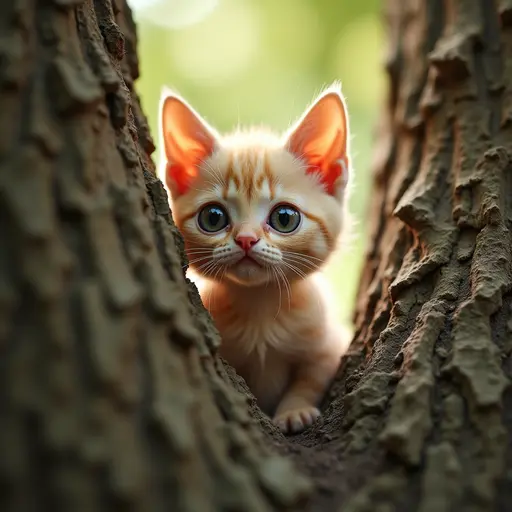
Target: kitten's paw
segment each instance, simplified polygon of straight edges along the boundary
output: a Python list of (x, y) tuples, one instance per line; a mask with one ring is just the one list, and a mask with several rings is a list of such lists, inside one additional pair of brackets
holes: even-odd
[(321, 415), (319, 410), (316, 407), (309, 406), (305, 407), (282, 412), (275, 416), (273, 420), (274, 422), (284, 434), (298, 433), (302, 431), (306, 428), (312, 425), (315, 420)]

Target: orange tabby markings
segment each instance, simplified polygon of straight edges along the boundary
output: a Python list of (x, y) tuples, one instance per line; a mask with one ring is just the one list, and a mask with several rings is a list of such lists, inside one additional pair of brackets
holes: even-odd
[(342, 232), (346, 205), (345, 199), (349, 165), (347, 112), (339, 87), (335, 85), (322, 93), (293, 128), (281, 138), (265, 131), (239, 131), (222, 137), (200, 117), (183, 99), (169, 93), (163, 95), (161, 105), (161, 132), (166, 157), (164, 181), (170, 192), (174, 219), (183, 236), (190, 264), (204, 304), (212, 316), (222, 338), (220, 353), (246, 381), (262, 409), (274, 418), (275, 423), (286, 433), (298, 432), (311, 425), (320, 414), (318, 405), (335, 375), (349, 340), (337, 323), (325, 285), (320, 280), (322, 266), (334, 250)]

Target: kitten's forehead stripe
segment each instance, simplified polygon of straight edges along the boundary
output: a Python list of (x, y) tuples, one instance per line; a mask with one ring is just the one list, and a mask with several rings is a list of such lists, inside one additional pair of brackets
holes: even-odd
[(240, 188), (240, 180), (235, 170), (238, 166), (238, 162), (236, 156), (233, 156), (228, 162), (227, 171), (224, 186), (223, 197), (226, 201), (230, 195), (236, 197)]
[(256, 194), (255, 193), (256, 191), (261, 192), (261, 185), (259, 182), (259, 177), (262, 173), (264, 168), (265, 156), (264, 152), (259, 152), (254, 155), (254, 161), (252, 166), (251, 179), (251, 188), (247, 190), (249, 200), (252, 200)]
[(263, 169), (263, 173), (266, 178), (266, 181), (268, 185), (269, 191), (269, 197), (271, 201), (273, 201), (275, 197), (274, 177), (273, 176), (270, 168), (270, 164), (269, 159), (267, 155), (265, 155), (264, 165)]
[(236, 153), (228, 163), (226, 171), (224, 188), (222, 192), (222, 197), (227, 200), (229, 198), (238, 198), (243, 194), (249, 203), (253, 202), (257, 196), (265, 196), (265, 199), (274, 200), (275, 196), (275, 180), (272, 174), (267, 155), (265, 151), (256, 152), (250, 151)]
[(229, 159), (227, 165), (227, 170), (226, 175), (224, 181), (223, 191), (222, 196), (224, 200), (226, 200), (228, 194), (229, 184), (231, 180), (232, 166), (232, 159), (231, 155), (229, 155)]
[(243, 182), (246, 196), (248, 201), (251, 202), (253, 196), (254, 190), (254, 182), (255, 162), (253, 156), (248, 151), (244, 156), (241, 171), (243, 178)]

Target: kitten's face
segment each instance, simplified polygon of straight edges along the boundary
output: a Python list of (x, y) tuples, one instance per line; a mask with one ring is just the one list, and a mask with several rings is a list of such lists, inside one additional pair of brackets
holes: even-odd
[(164, 179), (172, 197), (173, 217), (184, 238), (191, 267), (204, 276), (216, 280), (229, 280), (251, 286), (274, 282), (280, 283), (304, 277), (318, 269), (334, 249), (342, 226), (343, 203), (348, 176), (348, 124), (345, 106), (340, 92), (336, 86), (321, 95), (306, 112), (296, 125), (282, 139), (263, 132), (239, 132), (227, 137), (221, 137), (182, 99), (173, 94), (163, 97), (161, 104), (161, 131), (167, 160)]
[(342, 215), (339, 201), (324, 192), (313, 177), (304, 173), (299, 162), (283, 148), (249, 146), (233, 149), (228, 144), (218, 150), (199, 166), (199, 173), (191, 189), (173, 199), (173, 216), (184, 238), (191, 267), (203, 276), (218, 280), (227, 279), (246, 285), (260, 285), (270, 282), (278, 282), (283, 285), (285, 277), (288, 281), (304, 277), (319, 268), (332, 251), (341, 228)]

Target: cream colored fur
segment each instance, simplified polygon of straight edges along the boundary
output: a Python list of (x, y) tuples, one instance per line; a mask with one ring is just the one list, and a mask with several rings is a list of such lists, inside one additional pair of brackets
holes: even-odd
[[(262, 130), (241, 131), (222, 137), (200, 117), (184, 100), (165, 90), (160, 107), (161, 139), (164, 156), (161, 176), (171, 195), (173, 217), (184, 238), (193, 277), (221, 335), (220, 353), (246, 381), (262, 409), (271, 416), (284, 432), (297, 432), (310, 425), (319, 414), (318, 405), (335, 374), (350, 341), (331, 309), (328, 286), (322, 279), (321, 268), (337, 247), (346, 217), (347, 185), (350, 173), (348, 116), (338, 84), (334, 84), (317, 98), (297, 123), (282, 138)], [(215, 233), (206, 232), (203, 228), (212, 217), (228, 219), (229, 225)], [(300, 218), (300, 223), (294, 232), (284, 233), (276, 229), (292, 225), (279, 221)]]

